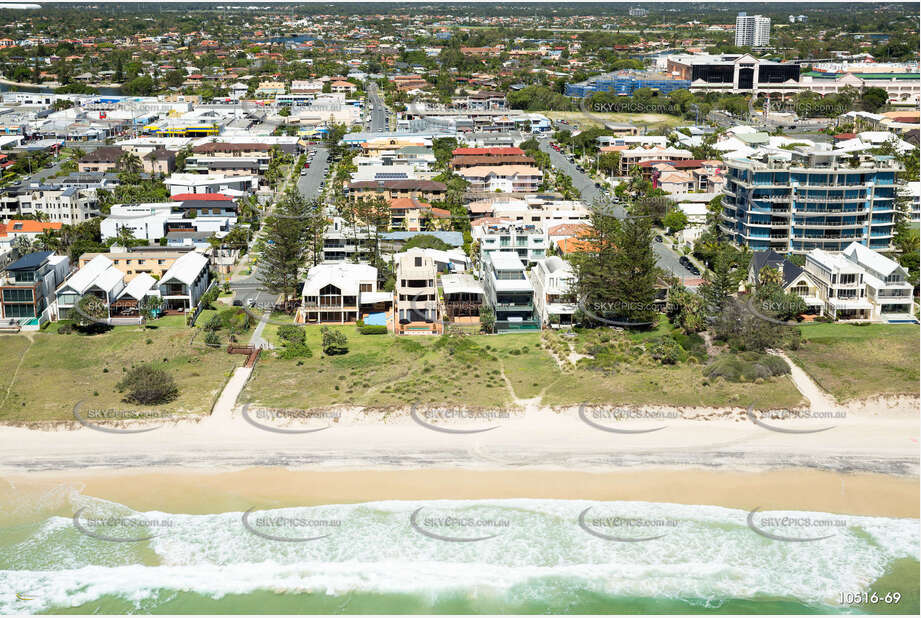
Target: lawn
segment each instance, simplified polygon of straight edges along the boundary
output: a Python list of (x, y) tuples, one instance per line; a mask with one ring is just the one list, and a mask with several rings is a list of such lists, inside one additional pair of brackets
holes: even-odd
[(602, 121), (616, 123), (626, 123), (638, 125), (646, 125), (652, 128), (665, 126), (671, 128), (683, 125), (688, 122), (678, 117), (665, 114), (645, 113), (610, 112), (591, 112), (590, 116), (581, 111), (547, 111), (542, 113), (552, 120), (564, 120), (570, 123), (576, 123), (580, 125), (601, 126)]
[(227, 354), (225, 350), (189, 345), (193, 332), (182, 325), (183, 317), (178, 321), (167, 318), (156, 321), (157, 328), (142, 329), (136, 326), (119, 326), (99, 335), (57, 334), (58, 323), (36, 334), (2, 335), (0, 358), (0, 422), (73, 420), (73, 407), (83, 400), (82, 409), (138, 410), (144, 407), (124, 402), (115, 386), (130, 366), (155, 361), (172, 374), (179, 388), (179, 397), (171, 403), (153, 407), (164, 412), (179, 414), (208, 414), (234, 368), (242, 364), (244, 357)]
[[(753, 405), (760, 407), (791, 407), (802, 400), (789, 378), (782, 377), (755, 384), (706, 380), (696, 359), (666, 367), (644, 355), (634, 363), (624, 363), (615, 368), (590, 367), (586, 362), (563, 370), (543, 346), (541, 333), (454, 337), (397, 337), (390, 335), (359, 335), (355, 326), (334, 326), (349, 338), (349, 353), (328, 358), (321, 353), (320, 326), (307, 326), (306, 335), (313, 357), (291, 360), (274, 358), (270, 353), (262, 356), (239, 402), (286, 408), (313, 408), (338, 404), (391, 407), (415, 403), (494, 407), (509, 406), (516, 399), (540, 398), (543, 405), (559, 406), (586, 403), (698, 406)], [(622, 335), (629, 346), (641, 346), (651, 335)], [(266, 328), (266, 337), (276, 343), (275, 329)], [(666, 321), (657, 331), (662, 335), (671, 328)], [(585, 341), (575, 341), (574, 349), (584, 351)]]
[(866, 325), (820, 323), (800, 326), (804, 341), (800, 348), (788, 355), (822, 387), (842, 402), (878, 395), (919, 394), (919, 326), (906, 324), (876, 324)]

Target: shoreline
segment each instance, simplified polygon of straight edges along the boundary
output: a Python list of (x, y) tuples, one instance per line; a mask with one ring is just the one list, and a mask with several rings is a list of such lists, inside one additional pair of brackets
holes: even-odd
[(813, 470), (782, 470), (755, 472), (668, 468), (598, 472), (517, 470), (487, 471), (437, 469), (400, 471), (382, 470), (292, 470), (275, 467), (203, 471), (167, 467), (146, 471), (85, 471), (36, 473), (0, 476), (0, 504), (29, 504), (33, 511), (11, 510), (5, 518), (26, 519), (57, 513), (71, 514), (73, 493), (123, 504), (135, 510), (195, 514), (208, 514), (261, 509), (384, 501), (542, 499), (647, 502), (721, 506), (725, 508), (804, 511), (880, 517), (919, 518), (919, 487), (916, 480), (875, 474), (843, 473)]
[(237, 408), (186, 421), (139, 424), (135, 422), (43, 431), (21, 427), (0, 426), (0, 440), (5, 446), (0, 462), (0, 473), (185, 466), (194, 469), (234, 469), (271, 466), (312, 470), (421, 469), (515, 470), (530, 469), (606, 472), (623, 468), (684, 466), (745, 471), (796, 468), (918, 477), (919, 418), (916, 398), (903, 398), (838, 409), (834, 418), (785, 418), (754, 414), (739, 408), (675, 408), (651, 406), (637, 409), (647, 416), (614, 419), (596, 416), (592, 409), (535, 407), (504, 411), (497, 417), (461, 419), (433, 416), (433, 409), (407, 410), (348, 408), (326, 408), (303, 412), (295, 419), (271, 420), (258, 408)]

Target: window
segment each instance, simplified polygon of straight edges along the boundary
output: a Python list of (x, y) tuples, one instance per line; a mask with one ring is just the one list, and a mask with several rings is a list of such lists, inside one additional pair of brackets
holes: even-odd
[(853, 274), (842, 274), (840, 278), (840, 285), (854, 285), (857, 281), (857, 275)]
[(3, 290), (3, 301), (16, 303), (20, 302), (25, 303), (33, 303), (33, 289), (12, 289), (8, 288)]
[(415, 266), (417, 267), (421, 267), (422, 265), (422, 258), (420, 257), (415, 257), (414, 262)]

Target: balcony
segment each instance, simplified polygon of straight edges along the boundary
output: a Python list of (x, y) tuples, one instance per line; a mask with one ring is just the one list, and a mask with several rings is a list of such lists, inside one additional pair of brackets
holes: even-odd
[(495, 306), (496, 311), (512, 312), (513, 311), (531, 312), (534, 308), (533, 303), (496, 303)]

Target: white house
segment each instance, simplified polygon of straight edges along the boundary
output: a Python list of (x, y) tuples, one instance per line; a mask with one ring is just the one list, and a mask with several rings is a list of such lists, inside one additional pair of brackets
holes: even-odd
[(530, 271), (530, 279), (534, 289), (534, 304), (543, 325), (571, 325), (573, 316), (578, 308), (572, 294), (572, 288), (576, 282), (576, 277), (571, 265), (567, 261), (555, 256), (538, 261)]
[(818, 249), (814, 249), (806, 254), (805, 270), (815, 282), (817, 287), (818, 297), (824, 304), (823, 314), (837, 320), (855, 319), (860, 320), (869, 320), (873, 312), (873, 306), (867, 298), (864, 268), (855, 262), (838, 253), (833, 253)]
[(197, 252), (188, 252), (176, 260), (159, 281), (159, 289), (163, 302), (163, 310), (191, 311), (196, 307), (201, 297), (207, 289), (210, 282), (210, 278), (208, 266), (209, 262), (207, 257)]
[(57, 310), (59, 319), (68, 319), (72, 317), (74, 307), (82, 297), (91, 294), (100, 300), (106, 307), (107, 314), (106, 319), (111, 317), (110, 306), (125, 288), (124, 273), (117, 268), (112, 261), (103, 255), (97, 255), (84, 266), (68, 277), (56, 291)]
[(258, 190), (258, 177), (253, 175), (226, 176), (222, 174), (174, 173), (165, 179), (164, 183), (170, 191), (170, 195), (186, 193), (223, 193), (233, 195), (235, 190), (246, 194)]
[(866, 297), (872, 306), (871, 318), (875, 320), (893, 320), (897, 321), (912, 320), (913, 286), (909, 283), (907, 270), (894, 261), (854, 241), (841, 253), (845, 258), (863, 268), (866, 287)]
[(392, 303), (392, 294), (377, 291), (377, 269), (369, 265), (341, 262), (319, 264), (309, 269), (302, 291), (302, 302), (296, 318), (297, 323), (320, 323), (325, 322), (340, 323), (353, 322), (363, 317), (362, 306), (366, 307), (369, 311), (379, 304)]
[(480, 242), (481, 261), (486, 253), (499, 251), (516, 253), (523, 262), (533, 263), (546, 257), (548, 239), (546, 230), (539, 224), (498, 221), (493, 219), (489, 222), (482, 222), (474, 221), (471, 225), (471, 233), (473, 240)]

